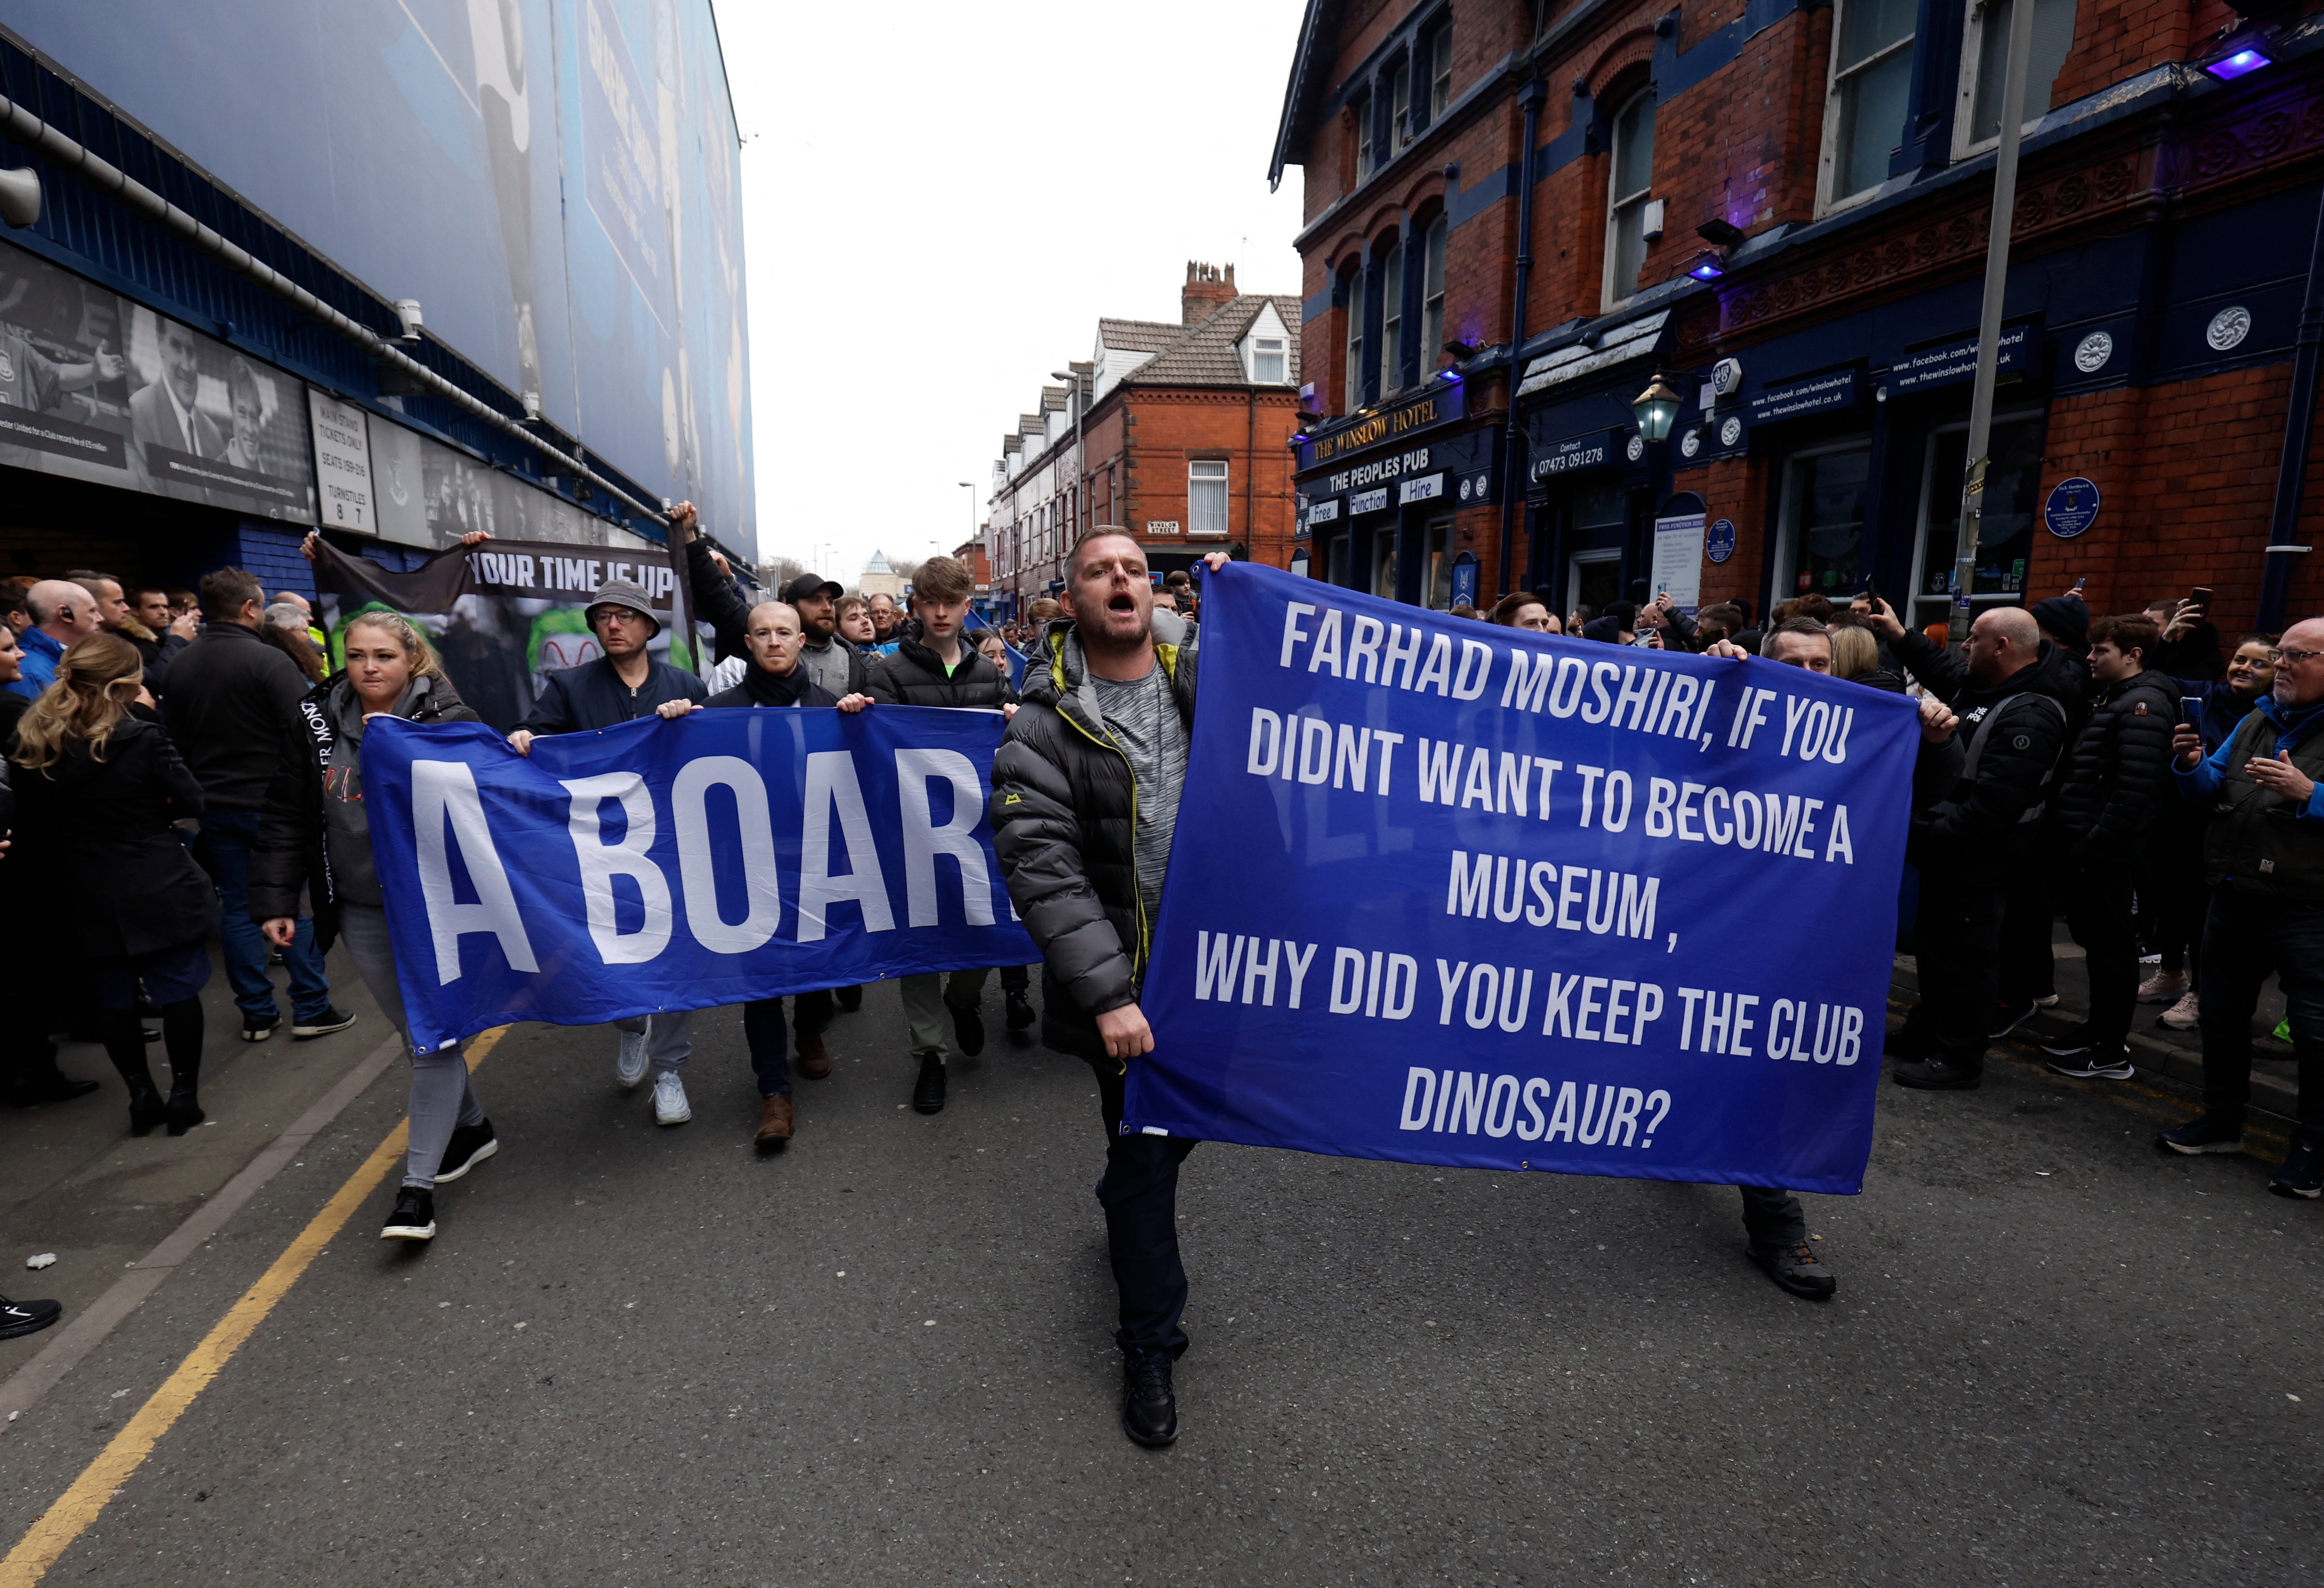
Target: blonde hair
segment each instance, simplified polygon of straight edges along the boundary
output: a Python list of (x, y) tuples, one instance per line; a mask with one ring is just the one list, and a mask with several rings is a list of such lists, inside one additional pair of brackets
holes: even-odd
[(1860, 679), (1877, 670), (1879, 665), (1878, 644), (1871, 630), (1862, 627), (1851, 625), (1832, 631), (1830, 636), (1832, 653), (1832, 675), (1846, 679)]
[(105, 747), (142, 686), (143, 660), (129, 641), (100, 632), (74, 641), (62, 654), (54, 681), (24, 713), (17, 729), (17, 751), (11, 759), (28, 769), (43, 770), (63, 756), (68, 741), (87, 741), (93, 758), (103, 761)]
[(342, 659), (347, 638), (358, 627), (371, 627), (389, 633), (403, 649), (413, 677), (442, 678), (441, 665), (425, 634), (401, 614), (388, 610), (376, 608), (360, 612), (346, 621), (341, 631)]

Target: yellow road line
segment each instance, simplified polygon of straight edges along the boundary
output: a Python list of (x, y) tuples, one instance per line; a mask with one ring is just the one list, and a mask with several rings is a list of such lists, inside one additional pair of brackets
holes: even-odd
[[(409, 1120), (400, 1122), (267, 1270), (235, 1304), (0, 1564), (0, 1588), (28, 1588), (38, 1583), (68, 1547), (92, 1525), (113, 1497), (374, 1190), (377, 1183), (405, 1153)], [(510, 1028), (502, 1027), (482, 1033), (469, 1044), (465, 1057), (472, 1072)]]

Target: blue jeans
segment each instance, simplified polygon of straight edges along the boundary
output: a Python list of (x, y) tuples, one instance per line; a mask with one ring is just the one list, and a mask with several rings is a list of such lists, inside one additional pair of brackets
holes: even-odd
[[(275, 990), (268, 973), (268, 946), (250, 911), (250, 857), (261, 820), (256, 811), (211, 810), (201, 818), (201, 838), (222, 904), (221, 937), (226, 970), (237, 1004), (245, 1015), (265, 1023), (281, 1018)], [(294, 1023), (318, 1019), (332, 1006), (321, 954), (315, 948), (312, 921), (301, 917), (291, 945), (281, 952), (289, 975)]]

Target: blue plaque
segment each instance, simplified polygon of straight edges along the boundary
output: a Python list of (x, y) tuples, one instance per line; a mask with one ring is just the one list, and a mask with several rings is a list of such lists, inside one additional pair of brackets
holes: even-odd
[(2050, 532), (2062, 539), (2080, 536), (2093, 525), (2102, 501), (2097, 486), (2088, 478), (2074, 477), (2060, 482), (2048, 494), (2043, 511), (2043, 520)]
[(1464, 550), (1457, 555), (1451, 573), (1450, 604), (1455, 606), (1465, 604), (1474, 607), (1476, 601), (1480, 568), (1473, 554)]
[(1737, 543), (1737, 528), (1731, 520), (1722, 518), (1712, 522), (1706, 533), (1703, 555), (1713, 564), (1723, 564), (1732, 555)]

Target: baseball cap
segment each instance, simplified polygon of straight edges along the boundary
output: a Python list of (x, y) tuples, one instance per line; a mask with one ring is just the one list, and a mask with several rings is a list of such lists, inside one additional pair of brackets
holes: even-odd
[(780, 599), (788, 604), (795, 604), (799, 601), (822, 596), (836, 601), (845, 593), (844, 587), (837, 583), (810, 574), (797, 576), (781, 589)]

